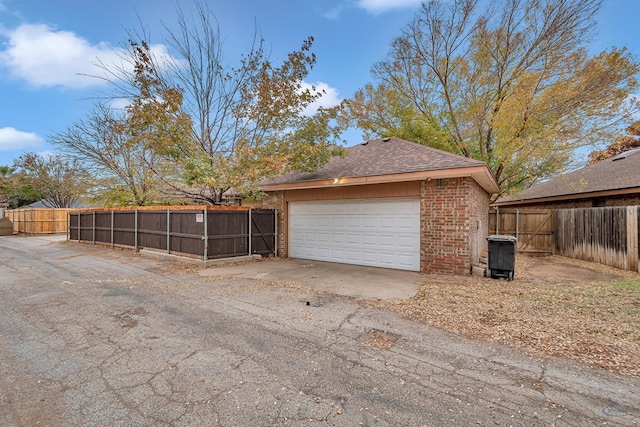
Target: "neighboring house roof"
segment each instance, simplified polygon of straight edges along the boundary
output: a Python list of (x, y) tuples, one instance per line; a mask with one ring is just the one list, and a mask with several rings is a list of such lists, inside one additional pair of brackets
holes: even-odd
[[(26, 208), (51, 208), (51, 206), (49, 206), (42, 200), (40, 200), (27, 205), (25, 205), (20, 207), (21, 209)], [(83, 203), (79, 201), (75, 201), (71, 207), (72, 208), (86, 208), (91, 206), (89, 204)]]
[(493, 206), (503, 206), (579, 199), (629, 194), (640, 193), (640, 149), (634, 149), (575, 171), (533, 186), (513, 196), (507, 196), (496, 201)]
[(294, 172), (263, 182), (260, 186), (261, 190), (266, 191), (305, 188), (315, 188), (333, 185), (358, 185), (391, 182), (471, 176), (489, 193), (495, 193), (499, 191), (497, 184), (486, 164), (480, 161), (453, 154), (397, 138), (394, 137), (367, 141), (356, 146), (348, 148), (346, 156), (333, 158), (322, 168), (312, 173)]

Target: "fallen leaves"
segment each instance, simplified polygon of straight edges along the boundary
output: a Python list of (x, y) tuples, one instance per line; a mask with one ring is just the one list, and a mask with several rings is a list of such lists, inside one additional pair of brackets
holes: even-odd
[(589, 277), (589, 271), (593, 272), (593, 277), (609, 279), (589, 281), (553, 280), (544, 275), (535, 274), (539, 259), (517, 256), (516, 279), (512, 282), (465, 276), (458, 277), (434, 275), (427, 275), (418, 293), (409, 300), (380, 301), (376, 304), (390, 308), (406, 317), (464, 336), (505, 344), (537, 357), (562, 357), (592, 364), (614, 372), (640, 376), (640, 274), (561, 257), (544, 258), (545, 265), (553, 264), (571, 274), (571, 269), (580, 269), (580, 278)]

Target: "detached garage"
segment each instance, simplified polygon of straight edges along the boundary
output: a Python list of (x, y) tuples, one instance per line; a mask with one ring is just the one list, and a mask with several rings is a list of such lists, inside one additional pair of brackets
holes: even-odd
[(314, 173), (292, 173), (264, 183), (260, 188), (267, 193), (263, 206), (278, 209), (278, 250), (280, 256), (414, 271), (467, 274), (486, 248), (487, 226), (490, 194), (499, 190), (485, 163), (395, 138), (369, 141), (349, 149), (344, 157), (332, 159), (325, 167)]

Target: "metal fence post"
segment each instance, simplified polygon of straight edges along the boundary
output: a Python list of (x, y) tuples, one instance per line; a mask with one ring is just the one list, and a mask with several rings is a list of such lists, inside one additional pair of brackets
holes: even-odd
[(113, 250), (114, 246), (114, 211), (112, 208), (111, 213), (111, 225), (110, 229), (111, 239), (111, 247)]
[(248, 214), (248, 254), (251, 255), (252, 253), (252, 210), (250, 207)]
[(278, 255), (279, 240), (278, 231), (278, 211), (279, 210), (275, 209), (273, 210), (274, 214), (274, 255), (277, 259)]
[(208, 223), (207, 210), (206, 205), (203, 210), (204, 232), (204, 250), (203, 259), (205, 262), (208, 258)]
[(170, 209), (167, 209), (167, 253), (170, 253)]
[(134, 228), (134, 249), (137, 253), (138, 249), (138, 211), (139, 210), (135, 209), (134, 214), (134, 219), (135, 223)]

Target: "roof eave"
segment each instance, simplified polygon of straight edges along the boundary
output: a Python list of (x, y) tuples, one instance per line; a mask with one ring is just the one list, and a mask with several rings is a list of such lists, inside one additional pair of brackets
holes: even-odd
[(490, 194), (494, 194), (499, 192), (499, 188), (493, 176), (486, 165), (477, 165), (468, 167), (444, 169), (404, 173), (380, 175), (363, 177), (345, 177), (330, 179), (269, 184), (259, 185), (261, 191), (276, 191), (300, 189), (309, 189), (329, 187), (362, 185), (388, 183), (408, 181), (418, 181), (430, 179), (438, 179), (464, 177), (471, 177), (486, 191)]
[(615, 196), (619, 195), (636, 194), (640, 193), (640, 187), (630, 187), (628, 188), (610, 190), (596, 191), (584, 193), (575, 193), (562, 195), (534, 198), (513, 200), (502, 202), (495, 202), (490, 206), (495, 207), (499, 207), (515, 205), (534, 204), (561, 201), (568, 201), (599, 197)]

